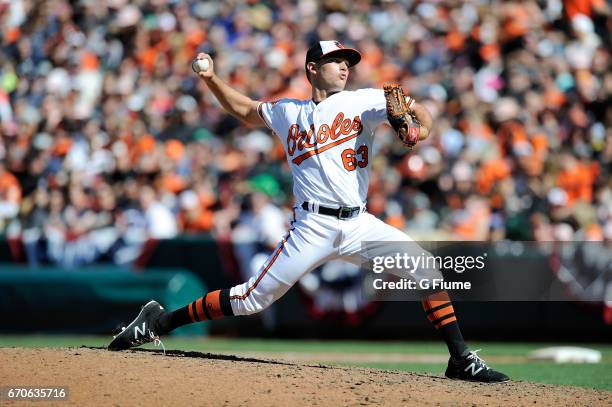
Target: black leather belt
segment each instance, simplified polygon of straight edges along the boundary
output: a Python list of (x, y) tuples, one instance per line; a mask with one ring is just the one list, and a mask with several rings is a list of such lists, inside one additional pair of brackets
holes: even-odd
[[(335, 217), (339, 219), (349, 219), (358, 216), (362, 211), (362, 207), (349, 207), (331, 208), (319, 205), (317, 213), (321, 214)], [(312, 211), (308, 202), (303, 202), (301, 206), (303, 210)]]

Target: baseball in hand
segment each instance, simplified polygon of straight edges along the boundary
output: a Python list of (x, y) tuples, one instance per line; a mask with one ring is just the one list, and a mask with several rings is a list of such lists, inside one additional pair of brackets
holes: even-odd
[(209, 61), (206, 59), (195, 59), (192, 63), (192, 68), (196, 73), (203, 72), (207, 71), (209, 68)]

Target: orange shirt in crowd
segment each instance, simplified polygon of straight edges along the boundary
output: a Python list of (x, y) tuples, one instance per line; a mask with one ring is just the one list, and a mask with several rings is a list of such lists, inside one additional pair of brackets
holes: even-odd
[(482, 234), (487, 231), (490, 223), (490, 209), (478, 203), (477, 207), (467, 208), (467, 216), (463, 219), (453, 225), (452, 231), (455, 236), (460, 239), (471, 240), (480, 240), (486, 237)]
[(178, 217), (178, 221), (181, 228), (184, 232), (189, 232), (193, 233), (206, 232), (210, 231), (213, 227), (214, 215), (213, 211), (203, 210), (197, 213), (187, 212), (181, 211)]
[(7, 171), (3, 171), (0, 175), (0, 200), (6, 201), (10, 201), (16, 203), (20, 203), (21, 199), (22, 192), (21, 187), (16, 177), (11, 173)]
[(185, 151), (185, 147), (181, 141), (175, 139), (171, 139), (166, 142), (166, 152), (165, 150), (167, 156), (174, 161), (179, 161), (184, 157)]
[(180, 175), (173, 172), (168, 172), (160, 177), (158, 181), (160, 189), (163, 190), (172, 192), (174, 194), (178, 194), (183, 190), (187, 188), (187, 182)]
[(525, 6), (519, 3), (509, 3), (507, 7), (506, 15), (502, 24), (504, 39), (511, 39), (525, 35), (529, 30), (529, 12)]
[(400, 214), (396, 214), (398, 215), (393, 215), (389, 216), (385, 219), (385, 223), (386, 223), (398, 229), (402, 230), (405, 228), (406, 224), (406, 220), (404, 216)]
[(56, 141), (53, 148), (53, 155), (56, 156), (64, 156), (67, 154), (71, 147), (73, 142), (72, 139), (66, 136), (60, 136)]
[(507, 178), (510, 176), (510, 165), (503, 159), (496, 159), (487, 162), (482, 165), (478, 171), (476, 178), (476, 186), (479, 194), (486, 195), (490, 193), (495, 183)]
[(605, 6), (605, 0), (564, 0), (563, 3), (567, 14), (570, 20), (578, 14), (583, 14), (591, 18), (593, 8), (600, 8)]
[(577, 163), (573, 168), (563, 169), (559, 174), (557, 180), (557, 185), (563, 189), (564, 189), (568, 197), (568, 205), (570, 206), (574, 204), (576, 200), (582, 200), (586, 202), (591, 202), (593, 193), (592, 186), (599, 172), (597, 164), (593, 165), (589, 165), (581, 163)]
[(142, 155), (152, 154), (155, 150), (157, 144), (155, 139), (151, 134), (147, 134), (140, 137), (135, 144), (131, 152), (131, 156), (132, 162), (138, 161)]

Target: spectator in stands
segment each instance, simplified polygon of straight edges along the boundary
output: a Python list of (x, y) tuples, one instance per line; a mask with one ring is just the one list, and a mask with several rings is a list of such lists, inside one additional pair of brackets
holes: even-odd
[(158, 200), (156, 192), (151, 186), (143, 186), (140, 191), (140, 204), (146, 221), (148, 236), (154, 239), (167, 239), (175, 237), (178, 233), (176, 221), (174, 214), (162, 203)]
[(5, 229), (7, 224), (13, 219), (16, 218), (19, 211), (21, 200), (21, 187), (16, 177), (6, 169), (4, 162), (0, 159), (0, 230)]

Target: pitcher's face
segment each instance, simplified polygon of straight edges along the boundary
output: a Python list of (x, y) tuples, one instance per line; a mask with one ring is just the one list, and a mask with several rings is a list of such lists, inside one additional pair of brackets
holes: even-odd
[(323, 59), (316, 63), (316, 72), (313, 76), (313, 86), (318, 88), (327, 90), (329, 92), (336, 92), (344, 90), (349, 74), (348, 62), (344, 58), (338, 57), (328, 57)]

